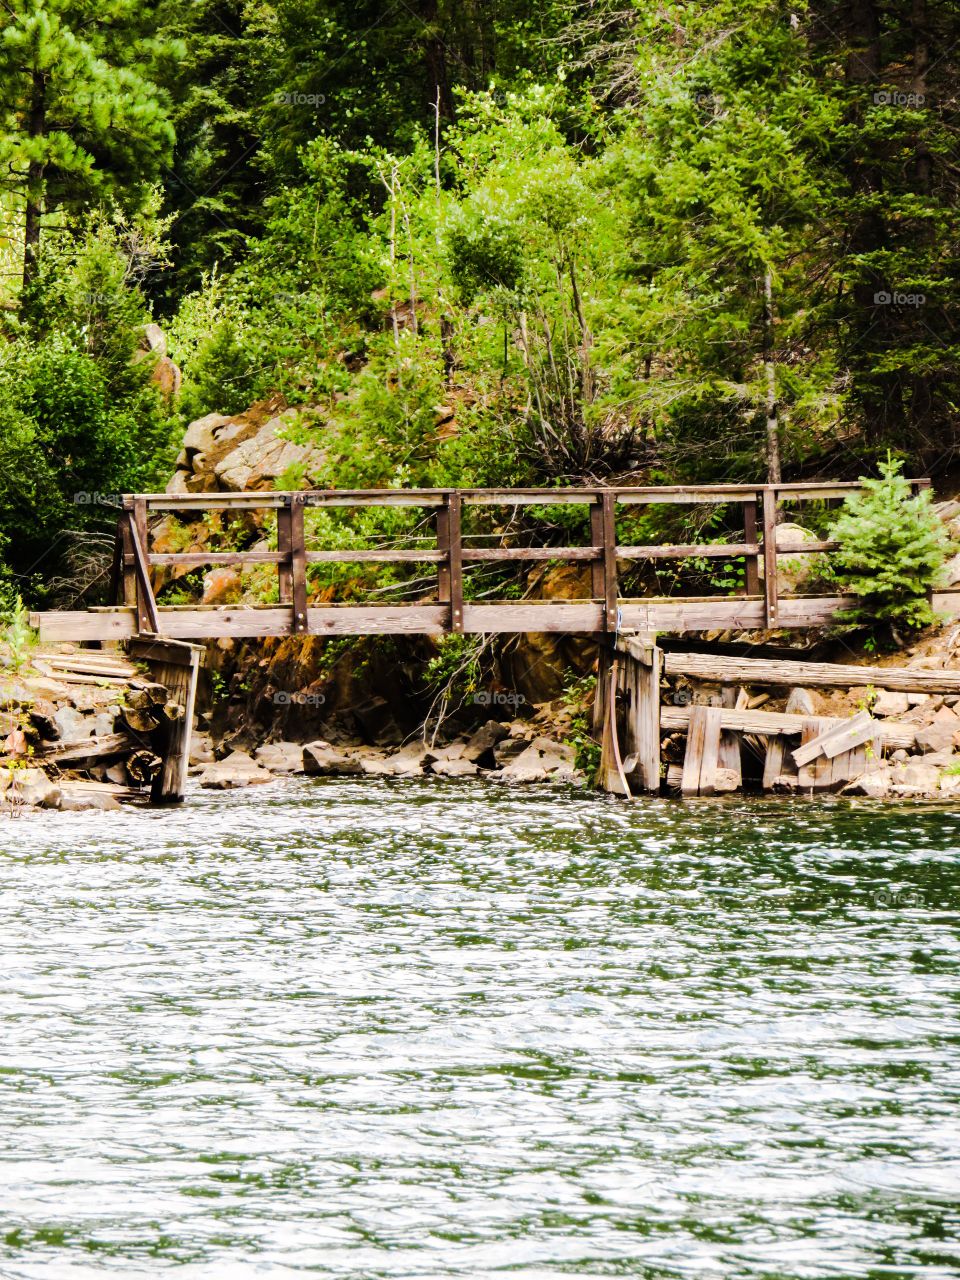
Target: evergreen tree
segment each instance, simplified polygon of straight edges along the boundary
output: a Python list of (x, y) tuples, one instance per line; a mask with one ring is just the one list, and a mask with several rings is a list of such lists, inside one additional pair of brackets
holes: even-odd
[(864, 491), (846, 498), (843, 510), (829, 532), (841, 545), (835, 561), (837, 583), (857, 597), (858, 605), (848, 614), (849, 620), (873, 625), (880, 621), (919, 628), (936, 620), (927, 595), (938, 586), (941, 571), (952, 546), (947, 530), (932, 506), (930, 489), (913, 496), (908, 481), (902, 476), (902, 463), (888, 458), (880, 467), (880, 479), (863, 479)]
[(175, 137), (160, 95), (147, 73), (165, 51), (147, 37), (150, 17), (136, 0), (8, 0), (4, 5), (6, 24), (0, 31), (0, 110), (5, 127), (0, 146), (8, 181), (22, 202), (24, 237), (23, 280), (26, 291), (34, 277), (44, 217), (60, 211), (73, 216), (108, 196), (136, 206), (169, 158)]

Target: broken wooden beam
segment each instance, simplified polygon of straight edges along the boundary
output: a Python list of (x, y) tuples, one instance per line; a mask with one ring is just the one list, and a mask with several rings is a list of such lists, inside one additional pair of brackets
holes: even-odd
[(788, 686), (799, 685), (823, 687), (871, 687), (907, 692), (960, 693), (960, 671), (933, 670), (898, 667), (887, 668), (787, 660), (746, 658), (697, 653), (665, 653), (664, 658), (664, 672), (666, 676), (680, 675), (721, 683), (771, 684)]
[[(810, 716), (775, 712), (742, 710), (721, 708), (723, 728), (764, 736), (780, 734), (801, 734), (804, 723)], [(892, 748), (911, 748), (915, 745), (918, 725), (883, 720), (876, 722), (876, 742)], [(666, 731), (687, 731), (693, 707), (662, 706), (661, 711), (661, 730)], [(823, 717), (824, 724), (847, 724), (849, 720), (837, 717)]]
[(844, 721), (831, 723), (821, 734), (792, 752), (793, 758), (798, 767), (804, 765), (822, 755), (828, 759), (832, 759), (867, 743), (875, 738), (878, 724), (866, 710)]

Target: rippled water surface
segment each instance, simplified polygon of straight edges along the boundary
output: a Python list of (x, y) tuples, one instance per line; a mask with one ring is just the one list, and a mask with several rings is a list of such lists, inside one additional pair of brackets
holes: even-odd
[(227, 795), (198, 794), (175, 813), (47, 814), (1, 825), (0, 1275), (7, 1278), (327, 1276), (356, 1280), (473, 1277), (956, 1277), (960, 1268), (960, 1026), (957, 1022), (960, 814), (933, 809), (616, 801), (575, 793), (337, 779)]

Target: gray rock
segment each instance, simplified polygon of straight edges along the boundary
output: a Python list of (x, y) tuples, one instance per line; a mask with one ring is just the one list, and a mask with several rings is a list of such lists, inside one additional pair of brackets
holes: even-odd
[(555, 781), (572, 781), (576, 776), (574, 767), (575, 755), (572, 747), (539, 736), (531, 742), (521, 754), (507, 764), (500, 772), (500, 780), (509, 783), (532, 783), (551, 779)]
[(59, 741), (65, 746), (84, 742), (94, 736), (96, 726), (93, 717), (89, 718), (68, 703), (58, 707), (54, 714), (53, 718), (59, 732)]
[(224, 426), (231, 421), (229, 416), (216, 413), (211, 413), (190, 423), (183, 438), (183, 450), (190, 457), (197, 454), (205, 454), (215, 447), (216, 439), (214, 434), (216, 429)]
[(254, 759), (258, 764), (274, 773), (298, 773), (303, 771), (303, 745), (290, 742), (277, 742), (259, 746), (254, 753)]
[(274, 775), (256, 763), (246, 752), (234, 751), (222, 760), (208, 765), (201, 774), (199, 781), (200, 786), (209, 789), (233, 789), (253, 785), (261, 785), (275, 781)]
[(358, 776), (363, 772), (360, 760), (354, 755), (349, 755), (332, 747), (325, 742), (316, 742), (303, 746), (302, 751), (303, 772), (310, 776)]
[(430, 772), (441, 777), (453, 778), (476, 777), (481, 771), (476, 764), (462, 757), (436, 760), (430, 765)]
[(20, 806), (54, 808), (60, 807), (61, 793), (59, 786), (50, 780), (41, 768), (30, 767), (8, 771), (3, 771), (5, 776), (2, 799), (5, 806), (16, 807)]
[(872, 709), (873, 716), (884, 717), (899, 715), (906, 713), (910, 707), (909, 697), (906, 693), (884, 690), (878, 690)]
[(489, 720), (474, 732), (466, 743), (462, 754), (464, 759), (486, 768), (493, 768), (496, 762), (495, 749), (508, 735), (508, 728), (499, 721)]

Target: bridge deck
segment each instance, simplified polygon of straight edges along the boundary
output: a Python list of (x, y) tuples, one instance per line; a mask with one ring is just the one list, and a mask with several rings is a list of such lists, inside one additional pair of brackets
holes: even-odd
[[(837, 545), (827, 540), (785, 544), (775, 531), (784, 513), (795, 514), (804, 501), (832, 505), (861, 487), (855, 483), (495, 490), (396, 490), (127, 495), (117, 531), (114, 598), (115, 606), (32, 615), (43, 641), (121, 640), (146, 633), (191, 640), (296, 635), (495, 633), (530, 632), (598, 633), (630, 630), (660, 632), (801, 627), (826, 624), (850, 602), (837, 595), (780, 595), (777, 566), (780, 557), (816, 553), (829, 557)], [(271, 605), (158, 605), (153, 588), (159, 574), (173, 568), (192, 569), (209, 565), (276, 566), (278, 603)], [(525, 563), (560, 562), (590, 568), (590, 598), (563, 600), (472, 600), (464, 590), (464, 566)], [(413, 585), (421, 599), (406, 603), (309, 603), (308, 565), (362, 565), (374, 562), (428, 568), (435, 575), (432, 588), (418, 577)], [(638, 509), (655, 504), (742, 507), (740, 541), (658, 544), (624, 542), (618, 538), (617, 518), (626, 532)], [(743, 590), (707, 596), (629, 597), (621, 594), (621, 564), (640, 562), (733, 562), (742, 566)], [(159, 553), (151, 546), (151, 517), (224, 511), (255, 521), (277, 550), (212, 549)], [(422, 508), (421, 523), (398, 539), (407, 545), (316, 547), (305, 517), (310, 510), (386, 507)], [(590, 513), (588, 546), (518, 545), (512, 520), (491, 531), (490, 509), (552, 506), (579, 503)], [(936, 597), (935, 608), (960, 613), (960, 594)], [(910, 482), (917, 490), (930, 484), (923, 479)], [(463, 518), (474, 507), (473, 527)]]

